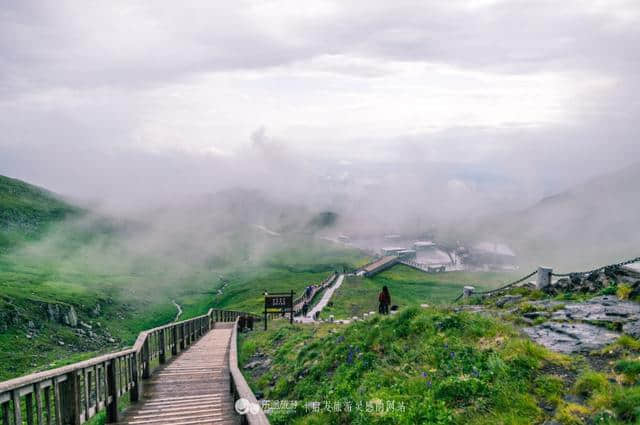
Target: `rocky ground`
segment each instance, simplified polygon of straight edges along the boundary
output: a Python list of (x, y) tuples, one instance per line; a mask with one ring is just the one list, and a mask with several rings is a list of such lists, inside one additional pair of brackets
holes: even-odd
[[(586, 275), (572, 275), (558, 279), (543, 291), (538, 291), (531, 282), (494, 296), (471, 298), (468, 304), (462, 306), (458, 309), (502, 318), (518, 325), (523, 335), (553, 351), (572, 356), (574, 363), (572, 367), (547, 372), (561, 378), (565, 387), (575, 389), (577, 374), (593, 373), (601, 378), (623, 386), (633, 385), (638, 378), (637, 368), (640, 357), (640, 273), (637, 267), (612, 267)], [(574, 418), (580, 419), (579, 409), (589, 409), (593, 399), (575, 394), (575, 390), (565, 396), (564, 402), (575, 407)], [(544, 425), (555, 425), (572, 422), (549, 421)], [(628, 365), (633, 365), (634, 372), (629, 374)]]

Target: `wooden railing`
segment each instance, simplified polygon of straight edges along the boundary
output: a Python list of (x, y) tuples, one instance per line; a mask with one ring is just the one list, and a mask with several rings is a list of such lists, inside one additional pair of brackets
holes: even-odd
[(319, 284), (321, 285), (314, 286), (309, 297), (304, 294), (293, 300), (293, 306), (294, 314), (298, 314), (302, 309), (305, 302), (313, 300), (314, 296), (320, 291), (326, 288), (332, 284), (336, 278), (337, 278), (338, 274), (334, 272), (328, 277)]
[(106, 422), (117, 422), (122, 403), (120, 399), (128, 395), (131, 402), (139, 401), (142, 397), (143, 380), (150, 377), (154, 369), (189, 346), (212, 328), (214, 322), (234, 322), (241, 316), (252, 316), (254, 320), (260, 320), (259, 316), (242, 312), (210, 309), (207, 314), (190, 319), (169, 324), (141, 332), (132, 348), (104, 355), (66, 366), (25, 376), (0, 383), (0, 415), (3, 425), (44, 425), (82, 424), (100, 412), (106, 409)]
[(254, 412), (249, 406), (260, 406), (254, 394), (245, 379), (238, 366), (237, 341), (237, 334), (238, 322), (237, 320), (232, 332), (229, 354), (230, 389), (233, 396), (234, 402), (240, 399), (246, 400), (247, 405), (243, 407), (247, 408), (247, 412), (241, 415), (241, 421), (242, 425), (270, 425), (268, 419), (261, 407), (257, 408)]

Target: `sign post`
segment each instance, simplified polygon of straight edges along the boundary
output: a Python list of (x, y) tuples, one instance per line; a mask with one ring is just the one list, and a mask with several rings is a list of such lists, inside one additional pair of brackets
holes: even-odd
[(287, 312), (290, 313), (290, 323), (293, 323), (293, 298), (294, 292), (290, 291), (289, 293), (269, 293), (265, 292), (264, 319), (264, 329), (267, 330), (267, 321), (268, 313), (280, 313), (284, 316)]

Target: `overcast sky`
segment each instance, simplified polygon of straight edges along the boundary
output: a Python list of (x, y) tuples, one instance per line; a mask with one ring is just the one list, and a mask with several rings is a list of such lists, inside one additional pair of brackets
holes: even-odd
[(398, 168), (444, 164), (473, 171), (473, 178), (445, 176), (444, 183), (454, 186), (491, 176), (526, 189), (534, 197), (563, 189), (591, 176), (637, 162), (640, 100), (640, 3), (636, 0), (522, 1), (514, 0), (424, 1), (143, 1), (0, 1), (0, 173), (22, 178), (69, 195), (86, 198), (117, 197), (128, 191), (138, 197), (151, 183), (171, 191), (183, 188), (198, 190), (267, 178), (276, 189), (291, 184), (291, 173), (322, 175), (320, 163), (336, 163), (342, 166), (331, 179), (342, 178), (354, 164), (397, 164)]

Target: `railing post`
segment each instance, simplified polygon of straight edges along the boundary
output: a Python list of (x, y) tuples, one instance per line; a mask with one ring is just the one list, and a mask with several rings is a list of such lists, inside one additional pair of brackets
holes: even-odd
[(464, 286), (463, 289), (463, 297), (465, 298), (469, 298), (475, 291), (475, 287), (471, 286)]
[(142, 357), (143, 369), (142, 378), (147, 380), (150, 376), (150, 364), (149, 341), (149, 337), (147, 334), (147, 336), (144, 343), (143, 342), (142, 353)]
[[(106, 406), (107, 423), (111, 423), (118, 422), (119, 418), (118, 395), (116, 378), (117, 374), (116, 367), (116, 362), (114, 358), (106, 365), (106, 369), (105, 371), (107, 379), (106, 396), (105, 402)], [(111, 397), (111, 402), (109, 402), (109, 397)]]
[(17, 389), (12, 391), (13, 412), (14, 420), (14, 424), (22, 424), (22, 410), (20, 400), (19, 392)]
[(166, 351), (165, 338), (165, 334), (164, 329), (161, 329), (158, 334), (158, 337), (160, 341), (160, 347), (159, 360), (160, 364), (164, 364), (166, 361), (166, 356), (165, 349)]
[(186, 346), (185, 339), (185, 325), (186, 324), (182, 323), (179, 328), (180, 336), (180, 350), (182, 351), (184, 350)]
[(536, 289), (542, 290), (551, 284), (551, 279), (552, 269), (547, 267), (538, 267), (536, 286)]
[(178, 327), (174, 325), (173, 327), (172, 325), (172, 337), (173, 343), (172, 352), (172, 356), (174, 356), (178, 354), (179, 348), (178, 343), (179, 345), (178, 338)]
[(80, 425), (80, 396), (77, 371), (74, 371), (67, 374), (67, 379), (61, 387), (61, 403), (63, 423), (67, 424)]
[(132, 374), (134, 385), (130, 393), (130, 398), (132, 402), (138, 402), (142, 393), (142, 381), (140, 378), (138, 362), (138, 353), (134, 352), (131, 360)]

